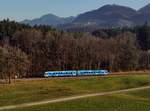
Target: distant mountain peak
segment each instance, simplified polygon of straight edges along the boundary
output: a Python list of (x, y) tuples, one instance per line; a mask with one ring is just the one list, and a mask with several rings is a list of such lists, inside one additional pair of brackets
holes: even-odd
[(64, 18), (65, 17), (60, 17), (53, 14), (48, 14), (44, 15), (39, 18), (33, 19), (34, 20), (29, 20), (27, 19), (21, 22), (22, 23), (28, 24), (32, 26), (35, 25), (49, 25), (56, 26), (60, 24), (63, 24), (72, 22), (74, 19), (74, 17), (73, 16)]
[(145, 6), (138, 11), (138, 12), (143, 13), (150, 13), (150, 4), (149, 4)]
[(45, 18), (54, 19), (52, 18), (56, 19), (60, 19), (61, 18), (53, 14), (46, 14), (40, 17), (41, 18)]
[(118, 8), (116, 7), (122, 8), (126, 8), (134, 10), (134, 9), (131, 8), (127, 6), (125, 6), (114, 4), (108, 4), (106, 5), (105, 5), (99, 8), (99, 9), (106, 8)]
[(106, 7), (104, 8), (113, 7), (119, 6), (121, 5), (113, 4), (109, 4), (105, 5), (99, 8), (103, 8)]
[(79, 22), (77, 23), (85, 22), (83, 23), (88, 22), (93, 23), (97, 24), (95, 23), (101, 23), (99, 24), (104, 23), (105, 25), (105, 22), (120, 20), (127, 20), (131, 17), (129, 16), (134, 16), (132, 15), (136, 14), (136, 10), (133, 9), (125, 6), (122, 6), (114, 4), (110, 5), (109, 3), (109, 5), (105, 5), (100, 8), (96, 10), (91, 11), (81, 14), (76, 18), (74, 22)]

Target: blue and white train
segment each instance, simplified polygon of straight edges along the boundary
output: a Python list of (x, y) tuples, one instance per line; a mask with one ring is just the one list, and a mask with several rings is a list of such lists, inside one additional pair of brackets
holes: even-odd
[(107, 70), (76, 70), (78, 71), (73, 70), (71, 71), (51, 71), (45, 72), (44, 77), (70, 77), (85, 76), (93, 76), (108, 75), (109, 73), (109, 71)]

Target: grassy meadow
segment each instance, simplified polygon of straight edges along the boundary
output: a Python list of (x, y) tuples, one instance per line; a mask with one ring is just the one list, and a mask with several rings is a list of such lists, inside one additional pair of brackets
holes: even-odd
[(69, 78), (65, 78), (43, 79), (39, 79), (19, 80), (15, 80), (12, 84), (8, 85), (0, 85), (0, 106), (12, 105), (24, 103), (39, 101), (44, 100), (54, 99), (62, 97), (66, 97), (74, 95), (78, 95), (92, 93), (100, 92), (117, 90), (122, 89), (138, 87), (143, 86), (150, 85), (150, 75), (129, 75), (131, 76), (127, 76), (101, 77), (93, 77)]
[[(115, 95), (106, 96), (92, 97), (84, 99), (70, 101), (58, 103), (53, 104), (49, 104), (45, 105), (32, 107), (28, 108), (16, 109), (10, 111), (149, 111), (150, 111), (150, 89), (145, 90), (137, 91), (136, 91), (128, 93), (114, 94)], [(7, 110), (9, 111), (11, 110)]]

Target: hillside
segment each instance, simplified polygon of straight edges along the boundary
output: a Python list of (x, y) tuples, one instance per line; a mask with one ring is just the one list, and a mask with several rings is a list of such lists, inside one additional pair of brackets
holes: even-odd
[(98, 9), (93, 11), (87, 12), (78, 16), (74, 21), (74, 23), (79, 23), (83, 24), (81, 23), (92, 24), (97, 24), (101, 25), (103, 24), (104, 26), (109, 25), (119, 26), (120, 24), (120, 26), (124, 25), (122, 26), (133, 24), (131, 23), (133, 22), (129, 21), (131, 16), (135, 15), (136, 13), (137, 12), (133, 9), (127, 7), (116, 5), (107, 5), (105, 6), (104, 6)]
[(136, 15), (132, 17), (132, 21), (136, 22), (135, 23), (135, 24), (140, 25), (142, 25), (146, 22), (150, 23), (150, 10), (149, 12), (150, 8), (150, 4), (147, 5), (139, 10), (138, 10)]

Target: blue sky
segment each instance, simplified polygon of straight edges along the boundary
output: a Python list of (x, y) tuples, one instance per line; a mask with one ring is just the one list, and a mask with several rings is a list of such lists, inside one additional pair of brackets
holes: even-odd
[(5, 18), (11, 18), (9, 19), (20, 21), (24, 19), (32, 19), (38, 17), (45, 14), (52, 13), (62, 17), (73, 16), (75, 16), (81, 13), (91, 10), (96, 9), (104, 5), (109, 4), (117, 4), (122, 5), (129, 6), (135, 9), (138, 9), (150, 3), (150, 0), (0, 0), (0, 20), (1, 20)]

